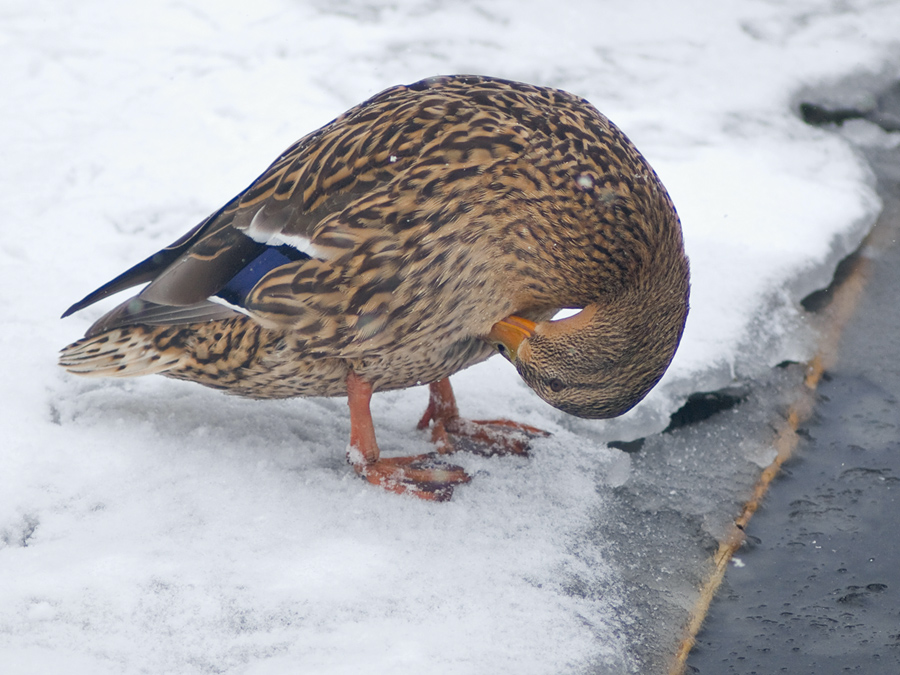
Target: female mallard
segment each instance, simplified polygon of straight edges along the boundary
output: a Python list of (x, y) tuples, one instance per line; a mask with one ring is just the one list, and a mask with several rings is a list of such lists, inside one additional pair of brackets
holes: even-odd
[[(95, 322), (84, 338), (62, 350), (60, 365), (81, 375), (132, 376), (159, 373), (255, 398), (348, 395), (351, 421), (350, 460), (360, 476), (394, 491), (441, 500), (469, 478), (460, 468), (437, 461), (434, 454), (405, 458), (380, 458), (369, 407), (372, 392), (430, 383), (430, 402), (419, 428), (433, 422), (435, 439), (447, 441), (447, 433), (491, 439), (500, 451), (522, 451), (524, 444), (503, 430), (538, 430), (504, 421), (473, 423), (460, 420), (447, 377), (500, 351), (542, 399), (568, 413), (589, 419), (619, 416), (640, 401), (663, 375), (678, 346), (688, 310), (689, 280), (679, 220), (664, 186), (633, 144), (588, 102), (562, 91), (478, 76), (450, 76), (387, 89), (292, 145), (248, 188), (177, 241), (128, 270), (68, 309), (64, 317), (116, 292), (150, 281), (142, 291)], [(550, 321), (560, 308), (583, 309), (568, 319)]]

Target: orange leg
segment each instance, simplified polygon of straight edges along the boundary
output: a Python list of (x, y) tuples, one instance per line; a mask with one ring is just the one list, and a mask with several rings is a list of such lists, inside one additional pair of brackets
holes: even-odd
[(434, 454), (395, 458), (381, 458), (375, 435), (370, 409), (372, 386), (367, 382), (352, 372), (347, 376), (347, 391), (351, 422), (350, 445), (348, 452), (348, 459), (358, 474), (371, 483), (400, 494), (410, 494), (426, 500), (445, 501), (451, 497), (455, 485), (468, 482), (470, 478), (462, 468), (437, 460)]
[(504, 419), (492, 420), (467, 420), (460, 417), (454, 394), (448, 378), (429, 384), (430, 393), (428, 406), (417, 426), (419, 430), (427, 428), (432, 422), (432, 440), (437, 445), (439, 453), (445, 454), (461, 449), (452, 441), (451, 436), (472, 441), (464, 444), (465, 449), (487, 455), (504, 454), (527, 454), (530, 438), (549, 435), (548, 433), (531, 426)]

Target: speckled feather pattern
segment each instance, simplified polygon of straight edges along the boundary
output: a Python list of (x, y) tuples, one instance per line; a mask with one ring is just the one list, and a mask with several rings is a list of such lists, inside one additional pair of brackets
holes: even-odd
[(308, 240), (314, 256), (272, 269), (247, 295), (242, 312), (199, 322), (141, 324), (141, 314), (118, 308), (97, 322), (86, 338), (65, 349), (60, 362), (74, 372), (127, 376), (155, 372), (257, 398), (344, 394), (348, 368), (372, 383), (376, 391), (438, 380), (490, 356), (493, 348), (481, 339), (496, 322), (514, 313), (540, 322), (564, 307), (582, 307), (648, 284), (686, 295), (687, 275), (677, 214), (657, 176), (629, 140), (587, 101), (558, 90), (475, 76), (434, 78), (384, 91), (294, 144), (242, 193), (176, 245), (178, 262), (165, 268), (138, 297), (160, 305), (184, 306), (205, 301), (216, 279), (226, 279), (241, 262), (240, 247), (251, 231)]

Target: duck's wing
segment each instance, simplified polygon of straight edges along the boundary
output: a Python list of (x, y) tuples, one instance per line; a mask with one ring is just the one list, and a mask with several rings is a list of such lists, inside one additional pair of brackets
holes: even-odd
[[(520, 103), (521, 94), (504, 81), (458, 75), (388, 89), (293, 144), (247, 189), (176, 242), (133, 267), (71, 307), (64, 316), (126, 288), (150, 282), (142, 292), (98, 321), (90, 333), (138, 323), (181, 323), (221, 318), (240, 311), (279, 326), (313, 325), (325, 313), (335, 318), (354, 304), (371, 308), (397, 283), (396, 269), (410, 258), (420, 241), (410, 235), (417, 223), (423, 237), (451, 219), (448, 198), (465, 211), (465, 181), (483, 173), (485, 166), (525, 151), (527, 131), (508, 113)], [(340, 297), (353, 273), (374, 278), (354, 298)], [(533, 96), (536, 90), (527, 86), (523, 95)]]
[[(217, 296), (239, 306), (243, 295), (269, 270), (282, 264), (313, 258), (308, 251), (316, 224), (377, 186), (388, 182), (414, 159), (399, 138), (385, 147), (384, 141), (392, 126), (401, 125), (410, 108), (402, 103), (408, 87), (394, 87), (353, 109), (292, 145), (269, 167), (248, 188), (172, 244), (148, 257), (65, 310), (63, 318), (118, 292), (149, 282), (140, 295), (109, 313), (90, 331), (94, 333), (121, 325), (148, 322), (163, 324), (219, 318), (233, 312), (208, 300)], [(372, 151), (375, 145), (383, 146), (380, 151)]]

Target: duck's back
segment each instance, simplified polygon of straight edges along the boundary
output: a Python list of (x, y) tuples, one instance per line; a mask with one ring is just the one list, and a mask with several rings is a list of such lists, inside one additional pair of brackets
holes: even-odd
[[(340, 394), (348, 367), (373, 382), (377, 390), (436, 380), (491, 355), (491, 348), (480, 339), (497, 320), (514, 313), (539, 321), (563, 306), (583, 306), (636, 281), (659, 250), (681, 248), (677, 216), (657, 177), (626, 137), (587, 102), (563, 91), (475, 76), (438, 77), (384, 91), (295, 143), (242, 193), (173, 245), (160, 251), (73, 306), (67, 314), (130, 286), (150, 281), (142, 292), (101, 318), (82, 341), (64, 350), (63, 363), (74, 372), (129, 375), (158, 372), (259, 397)], [(630, 217), (637, 212), (656, 214), (650, 219)]]

